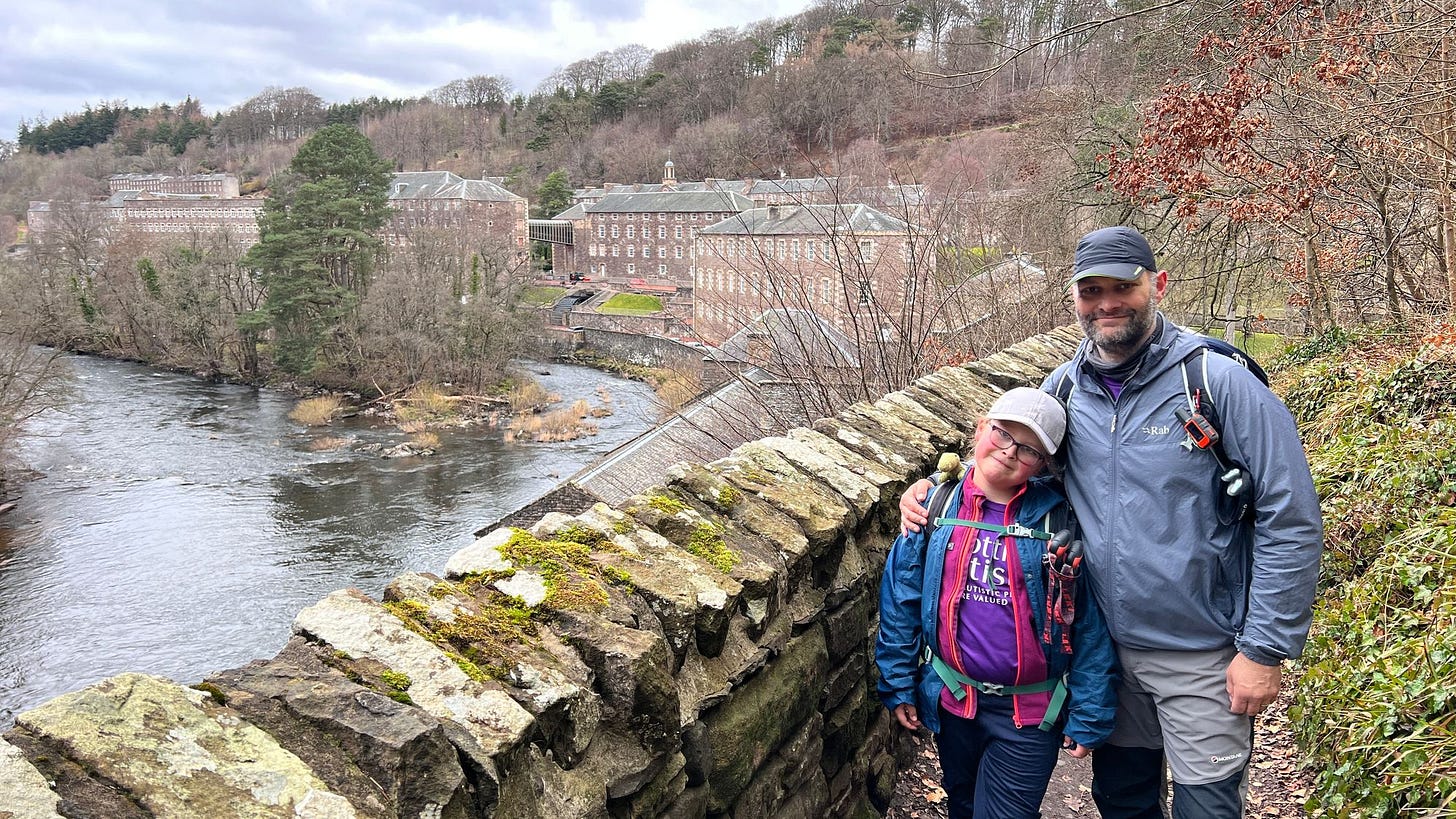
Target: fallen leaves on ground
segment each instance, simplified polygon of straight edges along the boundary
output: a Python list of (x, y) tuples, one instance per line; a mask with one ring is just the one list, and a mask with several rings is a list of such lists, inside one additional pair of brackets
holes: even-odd
[[(1287, 712), (1290, 699), (1287, 689), (1256, 722), (1254, 761), (1251, 767), (1246, 816), (1292, 818), (1329, 816), (1321, 808), (1307, 813), (1303, 805), (1312, 793), (1312, 772), (1302, 767), (1288, 723)], [(928, 735), (911, 735), (909, 739), (915, 749), (912, 766), (900, 772), (895, 794), (884, 819), (944, 819), (948, 816), (945, 793), (939, 786), (941, 775), (934, 743)], [(1062, 754), (1050, 783), (1041, 809), (1047, 819), (1098, 815), (1090, 794), (1090, 760), (1076, 760)]]

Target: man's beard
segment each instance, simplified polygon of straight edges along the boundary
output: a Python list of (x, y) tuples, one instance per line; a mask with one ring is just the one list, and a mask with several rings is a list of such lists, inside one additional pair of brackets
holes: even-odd
[(1154, 301), (1149, 300), (1145, 307), (1130, 314), (1126, 323), (1119, 328), (1105, 332), (1099, 330), (1094, 320), (1100, 316), (1078, 316), (1086, 336), (1098, 350), (1119, 357), (1135, 350), (1149, 334), (1154, 324), (1157, 309)]

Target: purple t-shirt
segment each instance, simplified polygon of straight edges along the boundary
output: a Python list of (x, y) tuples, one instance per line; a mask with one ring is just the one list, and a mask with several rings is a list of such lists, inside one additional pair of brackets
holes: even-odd
[[(1046, 680), (1047, 664), (1032, 623), (1029, 600), (1013, 537), (961, 525), (953, 530), (944, 565), (938, 619), (941, 625), (937, 647), (941, 657), (966, 676), (982, 682), (1015, 685)], [(1003, 526), (1015, 520), (1009, 506), (990, 501), (967, 481), (959, 517)], [(975, 715), (975, 690), (958, 702), (949, 689), (942, 692), (941, 704), (949, 713), (969, 719)], [(1035, 695), (1043, 706), (1047, 695)]]

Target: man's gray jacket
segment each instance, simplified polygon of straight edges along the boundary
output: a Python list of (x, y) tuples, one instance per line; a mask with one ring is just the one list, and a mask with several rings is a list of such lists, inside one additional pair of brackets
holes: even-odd
[[(1073, 379), (1068, 409), (1066, 488), (1084, 531), (1089, 577), (1112, 636), (1119, 645), (1137, 649), (1206, 650), (1234, 645), (1249, 658), (1264, 665), (1300, 655), (1308, 632), (1322, 546), (1322, 525), (1318, 500), (1293, 418), (1280, 399), (1237, 362), (1212, 351), (1206, 356), (1209, 400), (1215, 406), (1226, 453), (1254, 476), (1254, 523), (1219, 524), (1216, 493), (1223, 488), (1213, 453), (1192, 448), (1174, 408), (1188, 405), (1180, 362), (1199, 347), (1198, 337), (1159, 316), (1159, 333), (1115, 402), (1087, 362), (1088, 342), (1042, 385), (1050, 393), (1065, 374)], [(1205, 357), (1195, 355), (1188, 367), (1199, 366)]]

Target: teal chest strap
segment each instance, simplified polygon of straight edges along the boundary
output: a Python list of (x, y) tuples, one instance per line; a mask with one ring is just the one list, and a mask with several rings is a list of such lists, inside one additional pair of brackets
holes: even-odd
[(944, 525), (969, 527), (1002, 535), (1009, 535), (1015, 537), (1027, 537), (1048, 541), (1053, 537), (1052, 533), (1034, 529), (1014, 523), (1004, 526), (994, 524), (948, 517), (936, 518), (935, 525), (940, 526)]
[(964, 700), (968, 687), (988, 695), (997, 696), (1053, 692), (1044, 717), (1039, 726), (1040, 730), (1051, 732), (1069, 694), (1062, 678), (1058, 678), (1024, 685), (1004, 685), (977, 681), (962, 674), (944, 662), (938, 655), (930, 651), (930, 664), (957, 701)]

